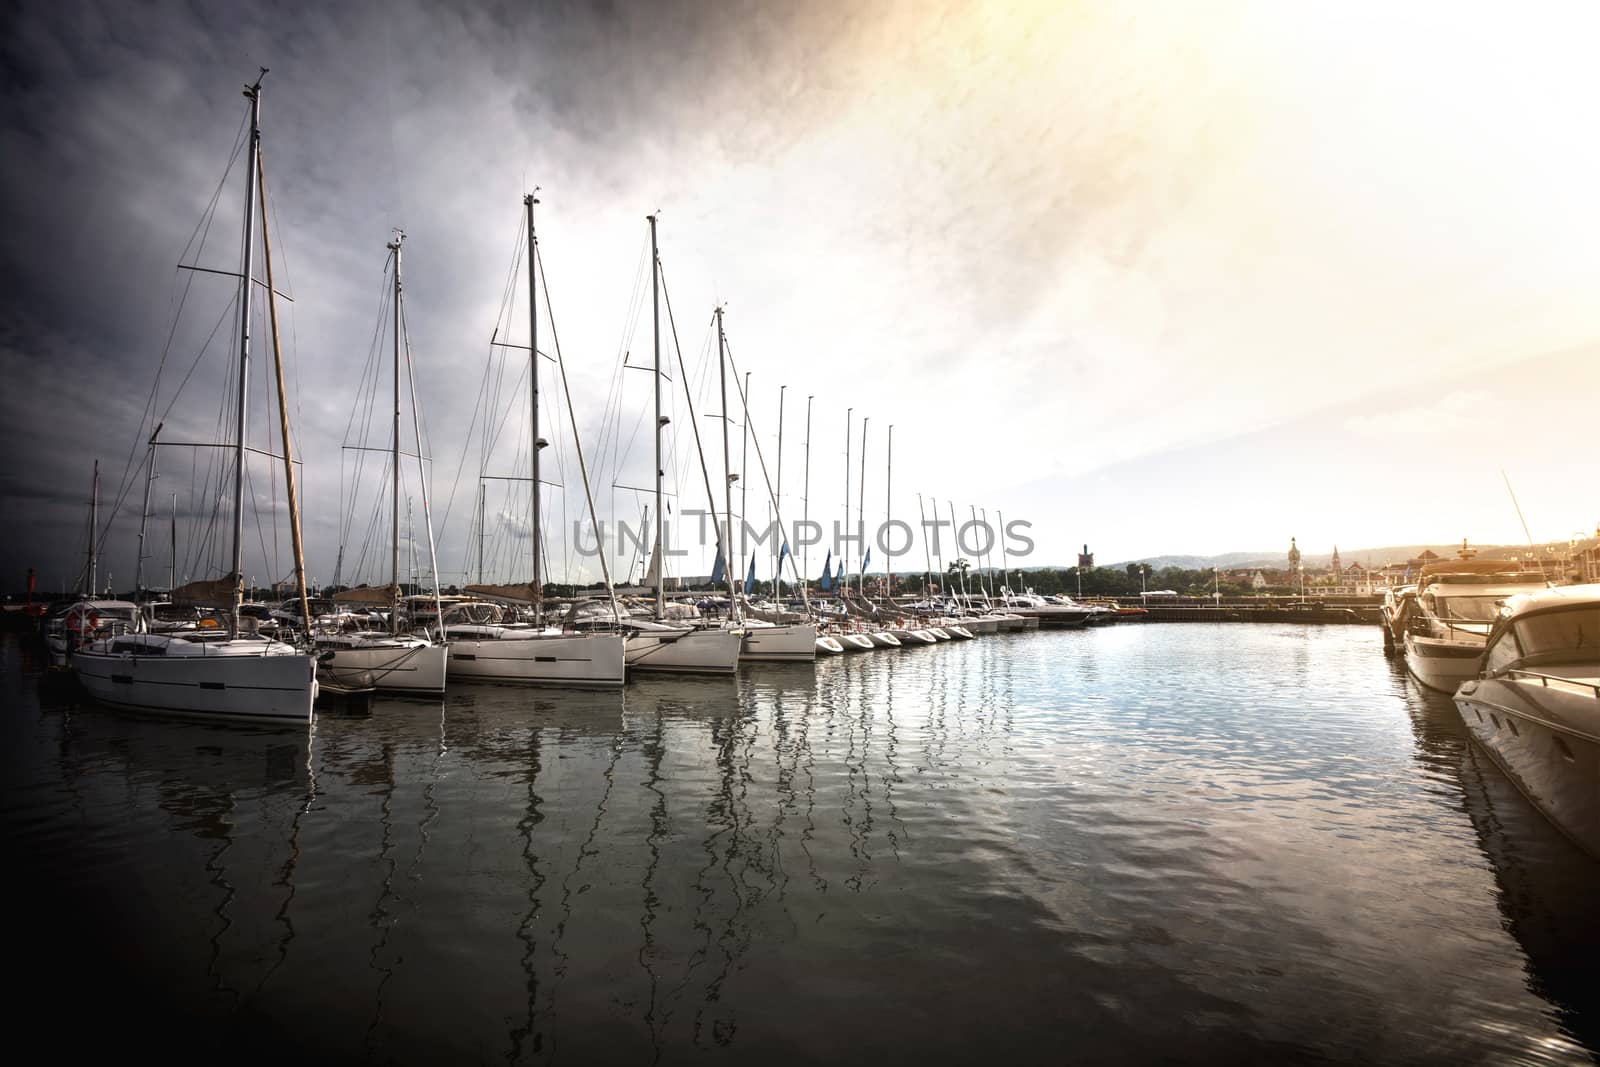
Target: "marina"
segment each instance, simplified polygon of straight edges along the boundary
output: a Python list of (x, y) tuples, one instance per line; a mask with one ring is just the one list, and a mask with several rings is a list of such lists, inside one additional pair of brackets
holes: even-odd
[(79, 1060), (299, 1064), (1600, 1064), (1600, 515), (1590, 440), (1600, 394), (1600, 157), (1581, 135), (1600, 90), (1600, 8), (1437, 12), (1227, 0), (1220, 6), (901, 3), (315, 5), (289, 0), (265, 7), (21, 5), (0, 38), (0, 180), (17, 217), (0, 235), (0, 753), (0, 819), (16, 1014)]

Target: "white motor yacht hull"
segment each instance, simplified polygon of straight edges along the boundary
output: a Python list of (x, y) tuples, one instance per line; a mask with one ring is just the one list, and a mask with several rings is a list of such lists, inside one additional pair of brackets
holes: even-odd
[(789, 662), (814, 660), (817, 652), (817, 635), (815, 626), (808, 624), (784, 624), (767, 626), (748, 626), (744, 632), (740, 655), (741, 661), (766, 662)]
[(1600, 679), (1574, 681), (1545, 677), (1509, 676), (1470, 680), (1461, 684), (1455, 695), (1455, 704), (1469, 732), (1536, 808), (1588, 853), (1600, 858), (1600, 692), (1595, 688)]
[(1426, 687), (1452, 695), (1462, 682), (1476, 677), (1483, 648), (1483, 642), (1464, 642), (1424, 637), (1407, 632), (1404, 643), (1406, 666), (1412, 675)]
[(739, 660), (743, 637), (737, 632), (724, 629), (708, 628), (672, 632), (650, 631), (628, 634), (625, 660), (630, 671), (673, 673), (734, 674)]
[(448, 640), (449, 657), (448, 672), (451, 679), (460, 681), (590, 688), (619, 688), (624, 684), (626, 668), (624, 637), (613, 634), (575, 635), (538, 635), (532, 636), (468, 638), (451, 636)]
[(244, 639), (212, 643), (186, 654), (169, 654), (168, 640), (156, 635), (139, 635), (96, 642), (72, 654), (74, 670), (84, 689), (100, 703), (133, 710), (247, 722), (309, 722), (316, 693), (313, 656), (276, 650), (287, 647), (262, 640)]
[(445, 692), (448, 649), (442, 644), (436, 645), (420, 639), (402, 637), (397, 639), (378, 639), (348, 646), (319, 647), (319, 668), (325, 680), (343, 688), (373, 688), (380, 692), (419, 695), (436, 695)]

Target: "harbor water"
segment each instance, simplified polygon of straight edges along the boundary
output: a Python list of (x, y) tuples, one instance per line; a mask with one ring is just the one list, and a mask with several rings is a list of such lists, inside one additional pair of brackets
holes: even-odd
[(369, 718), (322, 714), (309, 729), (260, 730), (130, 717), (91, 706), (19, 635), (3, 638), (6, 909), (16, 1017), (74, 1020), (51, 1040), (70, 1053), (145, 1050), (210, 1057), (405, 1062), (1160, 1062), (1587, 1063), (1600, 1041), (1595, 966), (1600, 870), (1546, 823), (1467, 739), (1447, 699), (1425, 694), (1381, 653), (1378, 629), (1356, 626), (1151, 624), (1013, 635), (744, 671), (735, 679), (647, 679), (608, 695), (454, 686), (441, 702), (377, 701)]

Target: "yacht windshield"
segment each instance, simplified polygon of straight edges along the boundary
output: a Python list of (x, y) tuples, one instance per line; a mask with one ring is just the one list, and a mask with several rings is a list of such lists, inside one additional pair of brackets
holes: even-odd
[(1567, 610), (1538, 613), (1517, 621), (1515, 627), (1525, 656), (1558, 654), (1589, 659), (1600, 657), (1600, 612), (1591, 607), (1579, 607)]
[(1497, 616), (1500, 603), (1503, 598), (1492, 596), (1451, 596), (1434, 598), (1434, 610), (1437, 617), (1443, 621), (1464, 622), (1493, 622)]

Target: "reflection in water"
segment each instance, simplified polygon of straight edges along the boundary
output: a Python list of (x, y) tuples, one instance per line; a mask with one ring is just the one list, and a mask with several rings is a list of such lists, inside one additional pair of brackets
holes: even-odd
[(526, 892), (527, 908), (516, 930), (516, 936), (523, 943), (522, 966), (525, 977), (526, 1014), (522, 1024), (512, 1030), (509, 1062), (521, 1061), (524, 1046), (531, 1040), (531, 1051), (536, 1054), (542, 1050), (544, 1033), (536, 1030), (536, 1011), (539, 994), (539, 983), (535, 968), (535, 960), (538, 944), (533, 927), (540, 908), (545, 876), (540, 869), (535, 846), (534, 830), (545, 819), (541, 807), (543, 799), (538, 792), (538, 778), (542, 768), (542, 745), (540, 728), (534, 727), (527, 730), (527, 746), (525, 756), (526, 809), (516, 828), (522, 840), (522, 856), (528, 875)]
[(208, 1055), (238, 1047), (324, 1059), (668, 1062), (722, 1047), (743, 1059), (1243, 1060), (1324, 1058), (1408, 1062), (1561, 1062), (1593, 1047), (1600, 1010), (1589, 991), (1600, 867), (1574, 851), (1470, 745), (1449, 703), (1413, 687), (1361, 628), (1142, 626), (1057, 634), (1019, 634), (744, 673), (735, 680), (649, 679), (618, 694), (563, 694), (471, 686), (433, 706), (379, 701), (369, 719), (323, 717), (308, 731), (248, 731), (118, 716), (90, 707), (0, 643), (8, 716), (5, 839), (32, 926), (21, 934), (37, 997), (80, 981), (85, 960), (113, 987), (105, 1039), (159, 1021)]
[(1399, 667), (1400, 684), (1409, 690), (1408, 708), (1417, 742), (1417, 761), (1455, 796), (1470, 819), (1478, 843), (1495, 876), (1497, 905), (1506, 926), (1527, 956), (1527, 989), (1550, 1003), (1550, 1013), (1560, 1026), (1562, 1038), (1550, 1038), (1529, 1058), (1562, 1063), (1582, 1053), (1572, 1042), (1590, 1049), (1600, 1048), (1600, 997), (1593, 975), (1593, 962), (1600, 953), (1600, 927), (1593, 920), (1593, 903), (1600, 898), (1600, 866), (1571, 843), (1530, 804), (1471, 738), (1449, 697), (1422, 688)]

